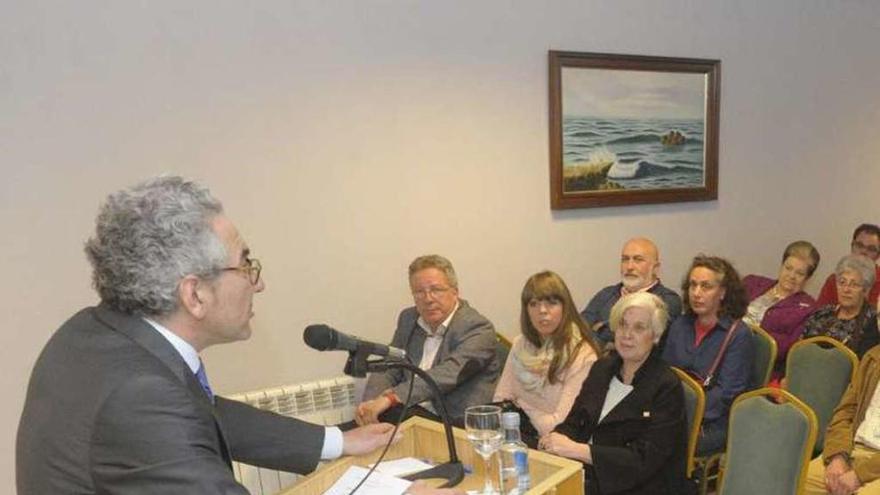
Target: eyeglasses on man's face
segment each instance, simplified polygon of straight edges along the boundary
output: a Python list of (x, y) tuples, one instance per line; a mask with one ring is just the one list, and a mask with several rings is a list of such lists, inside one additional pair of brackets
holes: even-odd
[(858, 240), (854, 240), (851, 246), (853, 250), (870, 254), (872, 256), (877, 256), (880, 252), (880, 246), (871, 244), (864, 244)]
[(444, 295), (451, 290), (451, 287), (432, 286), (422, 289), (413, 289), (412, 294), (415, 299), (424, 300), (429, 298), (436, 299)]
[(223, 271), (239, 271), (247, 274), (249, 280), (252, 285), (256, 285), (259, 283), (262, 267), (259, 260), (246, 257), (242, 265), (234, 267), (227, 267), (220, 270)]

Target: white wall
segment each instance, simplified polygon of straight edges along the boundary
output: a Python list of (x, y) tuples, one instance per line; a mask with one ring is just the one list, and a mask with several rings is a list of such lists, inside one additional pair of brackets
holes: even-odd
[[(579, 304), (615, 278), (620, 243), (635, 234), (653, 237), (663, 249), (665, 281), (676, 287), (689, 258), (699, 250), (729, 256), (745, 272), (774, 272), (783, 245), (796, 238), (812, 239), (825, 258), (816, 279), (822, 279), (846, 249), (851, 228), (860, 221), (879, 221), (880, 71), (876, 50), (880, 25), (880, 4), (867, 0), (842, 2), (812, 1), (408, 1), (120, 2), (91, 0), (84, 2), (4, 2), (0, 19), (0, 227), (4, 233), (0, 314), (3, 318), (0, 429), (0, 486), (13, 487), (15, 431), (32, 362), (51, 333), (70, 313), (95, 300), (82, 250), (99, 203), (107, 193), (166, 170), (204, 180), (222, 200), (264, 265), (269, 289), (256, 300), (255, 334), (250, 341), (205, 351), (213, 385), (219, 392), (232, 392), (338, 374), (343, 355), (319, 355), (303, 346), (300, 333), (306, 324), (322, 321), (376, 340), (387, 340), (399, 309), (409, 302), (404, 270), (414, 256), (430, 252), (444, 253), (457, 265), (463, 295), (508, 333), (516, 330), (519, 291), (526, 276), (545, 267), (556, 270), (568, 281)], [(722, 59), (719, 198), (717, 202), (550, 212), (548, 188), (547, 49), (713, 58)]]

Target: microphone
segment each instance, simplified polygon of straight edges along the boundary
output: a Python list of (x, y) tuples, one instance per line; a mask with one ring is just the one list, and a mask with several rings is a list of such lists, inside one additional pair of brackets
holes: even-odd
[(303, 335), (304, 342), (310, 347), (319, 351), (338, 350), (344, 350), (350, 352), (360, 351), (370, 355), (382, 356), (395, 360), (404, 360), (407, 353), (403, 350), (390, 346), (366, 341), (338, 331), (324, 324), (306, 326)]

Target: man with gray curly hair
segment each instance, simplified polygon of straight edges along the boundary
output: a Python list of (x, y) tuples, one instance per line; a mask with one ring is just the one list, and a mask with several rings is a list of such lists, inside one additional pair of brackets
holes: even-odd
[(251, 257), (247, 244), (206, 188), (178, 177), (160, 177), (110, 195), (98, 214), (95, 234), (86, 244), (86, 253), (93, 268), (93, 282), (102, 304), (79, 311), (53, 335), (35, 363), (17, 437), (17, 487), (19, 495), (110, 494), (247, 494), (246, 489), (235, 481), (230, 465), (233, 459), (264, 467), (303, 473), (313, 470), (320, 459), (370, 452), (390, 439), (391, 424), (370, 425), (343, 433), (337, 428), (326, 428), (260, 410), (212, 394), (199, 353), (210, 346), (249, 338), (254, 295), (265, 289), (260, 263)]

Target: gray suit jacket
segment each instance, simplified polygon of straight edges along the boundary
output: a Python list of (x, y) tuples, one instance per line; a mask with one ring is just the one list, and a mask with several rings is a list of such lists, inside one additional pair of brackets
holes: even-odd
[[(467, 407), (491, 402), (502, 364), (496, 357), (496, 338), (493, 325), (477, 311), (469, 306), (465, 300), (459, 300), (460, 304), (449, 325), (432, 366), (427, 372), (436, 381), (444, 396), (446, 406), (454, 421), (462, 418)], [(416, 323), (419, 316), (414, 306), (400, 312), (396, 329), (390, 345), (406, 350), (408, 359), (417, 365), (421, 361), (424, 343), (428, 334)], [(402, 401), (406, 399), (411, 375), (400, 370), (391, 370), (383, 373), (372, 373), (368, 379), (364, 394), (364, 400), (372, 399), (391, 387)], [(417, 379), (414, 385), (411, 403), (415, 404), (431, 398), (430, 389), (423, 380)]]
[(103, 305), (78, 312), (53, 335), (38, 359), (33, 370), (18, 432), (16, 453), (18, 495), (117, 494), (133, 495), (150, 494), (248, 494), (247, 490), (236, 482), (229, 463), (233, 459), (265, 467), (305, 473), (316, 468), (324, 440), (324, 428), (256, 409), (218, 396), (213, 406), (188, 366), (170, 343), (142, 319), (118, 313)]

